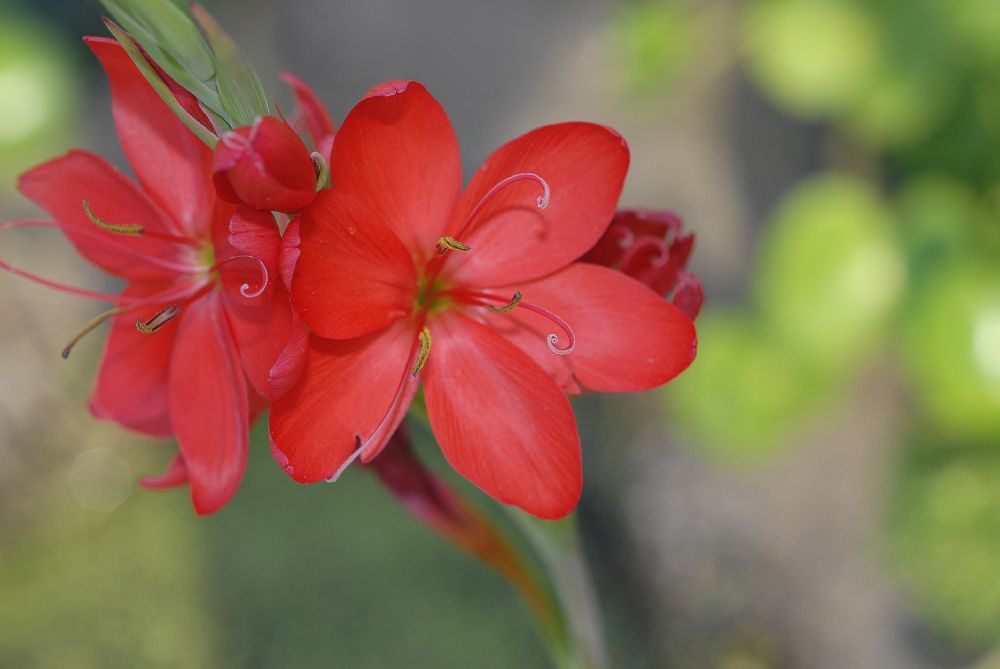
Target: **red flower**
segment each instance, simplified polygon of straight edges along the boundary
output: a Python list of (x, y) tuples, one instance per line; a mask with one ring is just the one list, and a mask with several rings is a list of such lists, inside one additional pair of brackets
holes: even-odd
[(335, 137), (331, 167), (333, 189), (324, 191), (300, 216), (301, 252), (292, 285), (293, 300), (312, 330), (306, 367), (298, 385), (272, 407), (270, 426), (274, 454), (293, 478), (304, 483), (334, 478), (357, 457), (367, 463), (377, 456), (404, 416), (423, 376), (428, 417), (445, 456), (458, 471), (493, 497), (545, 518), (560, 518), (575, 507), (581, 488), (580, 444), (573, 414), (564, 392), (645, 390), (664, 383), (687, 367), (696, 352), (695, 330), (687, 316), (634, 279), (605, 267), (573, 262), (596, 243), (612, 218), (628, 164), (628, 150), (620, 136), (605, 127), (581, 122), (542, 127), (501, 147), (481, 167), (463, 194), (458, 144), (445, 112), (419, 83), (393, 81), (376, 88), (352, 110)]
[[(91, 413), (152, 437), (177, 436), (180, 454), (165, 476), (144, 481), (152, 488), (190, 481), (194, 507), (202, 515), (220, 509), (234, 494), (244, 471), (251, 416), (261, 408), (261, 398), (276, 398), (297, 379), (307, 338), (297, 322), (279, 272), (280, 235), (272, 215), (243, 206), (235, 208), (217, 200), (211, 181), (212, 152), (188, 130), (154, 92), (120, 46), (111, 39), (86, 38), (110, 77), (114, 117), (122, 146), (140, 187), (97, 155), (77, 150), (24, 173), (19, 182), (21, 192), (51, 214), (54, 222), (21, 221), (4, 224), (5, 228), (35, 225), (60, 228), (86, 259), (128, 283), (120, 296), (62, 286), (3, 264), (4, 268), (57, 289), (113, 303), (114, 308), (95, 319), (66, 347), (65, 357), (78, 339), (106, 319), (113, 321), (90, 404)], [(173, 89), (188, 109), (198, 110), (189, 94), (173, 84)]]
[(213, 171), (215, 185), (220, 197), (231, 203), (244, 203), (258, 209), (291, 213), (299, 211), (315, 198), (316, 172), (309, 151), (297, 134), (283, 119), (268, 116), (257, 118), (253, 124), (223, 133), (215, 151)]
[(694, 233), (682, 234), (683, 220), (672, 212), (663, 212), (639, 210), (623, 210), (617, 212), (606, 232), (594, 247), (583, 257), (582, 261), (613, 267), (651, 287), (657, 293), (671, 296), (672, 302), (693, 319), (697, 317), (704, 300), (703, 288), (696, 275), (685, 270), (694, 246)]

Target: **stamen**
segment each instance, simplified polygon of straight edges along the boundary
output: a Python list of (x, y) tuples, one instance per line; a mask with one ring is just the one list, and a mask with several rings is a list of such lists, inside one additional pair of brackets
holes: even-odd
[(488, 305), (485, 307), (490, 311), (497, 313), (508, 313), (514, 309), (521, 301), (523, 297), (521, 291), (516, 291), (511, 300), (507, 305), (499, 307)]
[(457, 301), (475, 306), (484, 307), (491, 311), (499, 313), (507, 313), (519, 306), (550, 320), (562, 329), (568, 340), (567, 347), (558, 347), (560, 339), (556, 333), (549, 333), (546, 338), (549, 350), (553, 353), (559, 355), (567, 355), (574, 350), (576, 342), (575, 334), (568, 323), (547, 309), (523, 301), (521, 292), (517, 291), (511, 300), (505, 306), (497, 307), (488, 303), (487, 301), (501, 301), (501, 297), (490, 293), (461, 289), (444, 291), (438, 295), (450, 297)]
[(519, 305), (523, 308), (545, 317), (559, 326), (564, 332), (568, 339), (568, 345), (563, 348), (558, 347), (559, 339), (557, 333), (551, 333), (547, 335), (546, 340), (549, 350), (553, 353), (559, 355), (566, 355), (570, 353), (574, 350), (576, 342), (575, 334), (569, 325), (565, 321), (546, 309), (522, 301)]
[(411, 375), (416, 377), (425, 365), (428, 359), (430, 353), (432, 342), (431, 331), (425, 326), (418, 336), (418, 350), (416, 360), (412, 368)]
[[(413, 400), (419, 386), (419, 377), (415, 374), (404, 371), (397, 386), (394, 396), (382, 418), (367, 438), (356, 435), (356, 448), (354, 452), (327, 481), (333, 482), (342, 474), (345, 469), (359, 457), (366, 463), (371, 462), (384, 448), (392, 434), (402, 421)], [(430, 347), (430, 331), (424, 327), (413, 344), (410, 354), (413, 369), (418, 372), (426, 362)]]
[(330, 172), (328, 163), (324, 156), (319, 152), (313, 151), (310, 155), (316, 175), (315, 190), (317, 192), (330, 185)]
[(175, 305), (171, 305), (162, 309), (146, 321), (137, 319), (135, 323), (136, 329), (143, 334), (152, 334), (156, 332), (179, 314), (181, 310), (179, 306)]
[(543, 194), (536, 199), (538, 209), (546, 209), (549, 204), (551, 196), (551, 190), (547, 180), (534, 173), (526, 172), (512, 175), (502, 180), (492, 187), (480, 201), (474, 207), (466, 219), (456, 237), (460, 239), (467, 236), (466, 234), (477, 214), (492, 200), (495, 195), (508, 186), (521, 180), (533, 180), (543, 188)]
[(355, 438), (355, 449), (352, 453), (338, 468), (330, 477), (326, 478), (326, 482), (332, 483), (336, 482), (347, 469), (352, 464), (356, 461), (363, 451), (361, 439), (358, 435)]
[(88, 322), (66, 345), (61, 352), (61, 357), (66, 360), (77, 343), (101, 324), (109, 319), (128, 311), (128, 307), (120, 306), (101, 313)]
[[(192, 274), (202, 271), (199, 266), (189, 263), (176, 262), (163, 258), (143, 253), (124, 240), (110, 238), (95, 229), (53, 221), (21, 220), (0, 223), (0, 230), (15, 229), (29, 227), (52, 228), (58, 229), (71, 236), (80, 237), (99, 242), (108, 249), (123, 255), (129, 255), (147, 264), (153, 265), (182, 274)], [(35, 280), (32, 275), (23, 274), (18, 270), (7, 267), (3, 267), (13, 273), (21, 275), (30, 280)], [(145, 237), (156, 237), (156, 234), (146, 234)]]
[(468, 251), (472, 248), (451, 237), (447, 236), (443, 236), (438, 241), (436, 245), (438, 248), (438, 253), (442, 254), (449, 250), (459, 251), (463, 252)]
[(240, 288), (240, 294), (247, 298), (257, 298), (264, 294), (269, 284), (269, 271), (267, 266), (260, 258), (250, 255), (237, 255), (226, 258), (220, 261), (211, 267), (209, 271), (217, 271), (224, 265), (237, 260), (248, 260), (255, 261), (258, 265), (261, 271), (262, 277), (260, 284), (256, 290), (250, 293), (250, 283), (243, 283)]
[(108, 223), (95, 214), (87, 200), (83, 198), (82, 205), (85, 213), (93, 224), (104, 231), (127, 236), (144, 236), (157, 239), (162, 241), (200, 248), (201, 242), (190, 238), (164, 233), (147, 231), (144, 226), (136, 224), (122, 224)]
[(108, 232), (125, 235), (135, 236), (139, 236), (143, 235), (145, 231), (143, 226), (135, 224), (114, 224), (105, 222), (94, 213), (87, 200), (83, 198), (82, 203), (84, 211), (91, 222), (101, 229)]

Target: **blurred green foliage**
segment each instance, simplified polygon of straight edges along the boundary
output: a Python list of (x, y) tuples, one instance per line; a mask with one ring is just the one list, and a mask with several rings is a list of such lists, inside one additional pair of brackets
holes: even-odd
[[(913, 407), (898, 438), (909, 445), (894, 497), (889, 552), (922, 615), (936, 626), (945, 645), (965, 651), (984, 648), (1000, 639), (1000, 552), (995, 548), (1000, 511), (1000, 367), (1000, 3), (992, 0), (749, 0), (731, 5), (739, 36), (736, 54), (756, 92), (788, 116), (825, 125), (830, 154), (865, 169), (856, 173), (826, 171), (792, 186), (766, 219), (756, 257), (748, 304), (735, 308), (709, 304), (700, 323), (700, 355), (691, 369), (665, 392), (670, 418), (699, 450), (732, 463), (756, 461), (791, 445), (796, 426), (856, 386), (857, 374), (876, 358), (891, 359)], [(661, 72), (676, 72), (678, 64), (662, 56), (692, 49), (663, 27), (655, 39), (653, 23), (632, 30), (635, 43), (675, 41), (678, 47), (636, 52), (660, 60)], [(690, 13), (699, 5), (681, 0), (663, 0), (659, 13)], [(649, 3), (626, 3), (621, 26), (627, 30), (634, 14)], [(913, 434), (933, 435), (933, 443), (909, 444)], [(633, 67), (634, 72), (657, 72), (655, 63)], [(676, 73), (659, 84), (669, 89)]]
[(27, 164), (61, 151), (70, 143), (72, 127), (80, 99), (79, 73), (65, 47), (62, 36), (41, 22), (17, 15), (7, 16), (0, 23), (0, 194), (12, 190), (17, 173)]
[[(33, 518), (30, 530), (0, 549), (0, 666), (24, 669), (71, 667), (75, 669), (155, 668), (216, 669), (343, 666), (360, 669), (390, 667), (546, 668), (547, 661), (528, 611), (503, 579), (414, 522), (363, 467), (349, 472), (337, 485), (299, 486), (277, 470), (266, 448), (253, 448), (245, 481), (236, 498), (221, 513), (195, 521), (184, 489), (164, 492), (137, 491), (112, 513), (65, 512), (71, 501), (54, 505), (58, 512)], [(154, 471), (165, 458), (125, 451), (137, 470)], [(255, 432), (254, 445), (265, 444), (264, 420)], [(55, 485), (54, 497), (68, 495), (66, 487)]]
[(1000, 449), (987, 446), (942, 446), (924, 439), (915, 441), (905, 452), (893, 503), (888, 551), (902, 579), (906, 591), (942, 643), (965, 653), (989, 647), (997, 638), (997, 622), (1000, 618), (1000, 582), (997, 578), (997, 557), (1000, 553), (1000, 465)]

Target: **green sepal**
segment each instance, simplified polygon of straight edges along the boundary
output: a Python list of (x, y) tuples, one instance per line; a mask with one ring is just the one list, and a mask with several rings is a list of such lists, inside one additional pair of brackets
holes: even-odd
[(191, 8), (192, 13), (214, 53), (216, 69), (216, 84), (222, 105), (231, 118), (235, 127), (249, 125), (257, 118), (269, 114), (269, 106), (261, 82), (250, 64), (240, 51), (236, 44), (207, 11), (196, 3), (192, 3)]
[(135, 65), (161, 98), (181, 121), (200, 139), (213, 149), (219, 139), (189, 113), (177, 100), (169, 86), (162, 78), (145, 56), (135, 40), (122, 28), (109, 19), (105, 19), (105, 24), (116, 40), (120, 43)]

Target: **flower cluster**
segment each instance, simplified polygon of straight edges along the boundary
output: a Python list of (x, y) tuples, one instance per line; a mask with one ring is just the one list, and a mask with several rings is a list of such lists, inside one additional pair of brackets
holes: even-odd
[[(371, 88), (337, 128), (328, 112), (302, 80), (285, 74), (298, 104), (291, 121), (266, 112), (242, 117), (238, 107), (163, 67), (119, 28), (116, 39), (86, 38), (110, 79), (115, 123), (134, 181), (94, 154), (76, 150), (31, 170), (20, 178), (20, 191), (52, 216), (50, 221), (10, 221), (2, 227), (57, 227), (88, 261), (126, 282), (120, 295), (64, 286), (1, 262), (12, 273), (111, 305), (67, 344), (65, 357), (81, 337), (108, 320), (111, 326), (90, 404), (93, 414), (145, 435), (176, 438), (179, 453), (165, 475), (142, 481), (151, 488), (188, 483), (198, 513), (216, 512), (235, 495), (246, 464), (249, 426), (269, 404), (272, 453), (287, 475), (303, 483), (337, 479), (352, 462), (377, 463), (415, 402), (424, 412), (445, 457), (458, 472), (492, 497), (544, 518), (560, 518), (575, 508), (582, 486), (580, 439), (569, 397), (586, 391), (621, 392), (654, 389), (682, 372), (696, 356), (695, 318), (703, 300), (699, 281), (685, 269), (694, 243), (673, 214), (616, 210), (630, 159), (623, 137), (603, 125), (577, 122), (538, 127), (493, 152), (463, 189), (458, 142), (445, 111), (420, 83), (394, 80)], [(210, 19), (200, 16), (221, 69), (229, 52)], [(392, 457), (390, 482), (425, 480), (402, 471), (413, 457)]]

